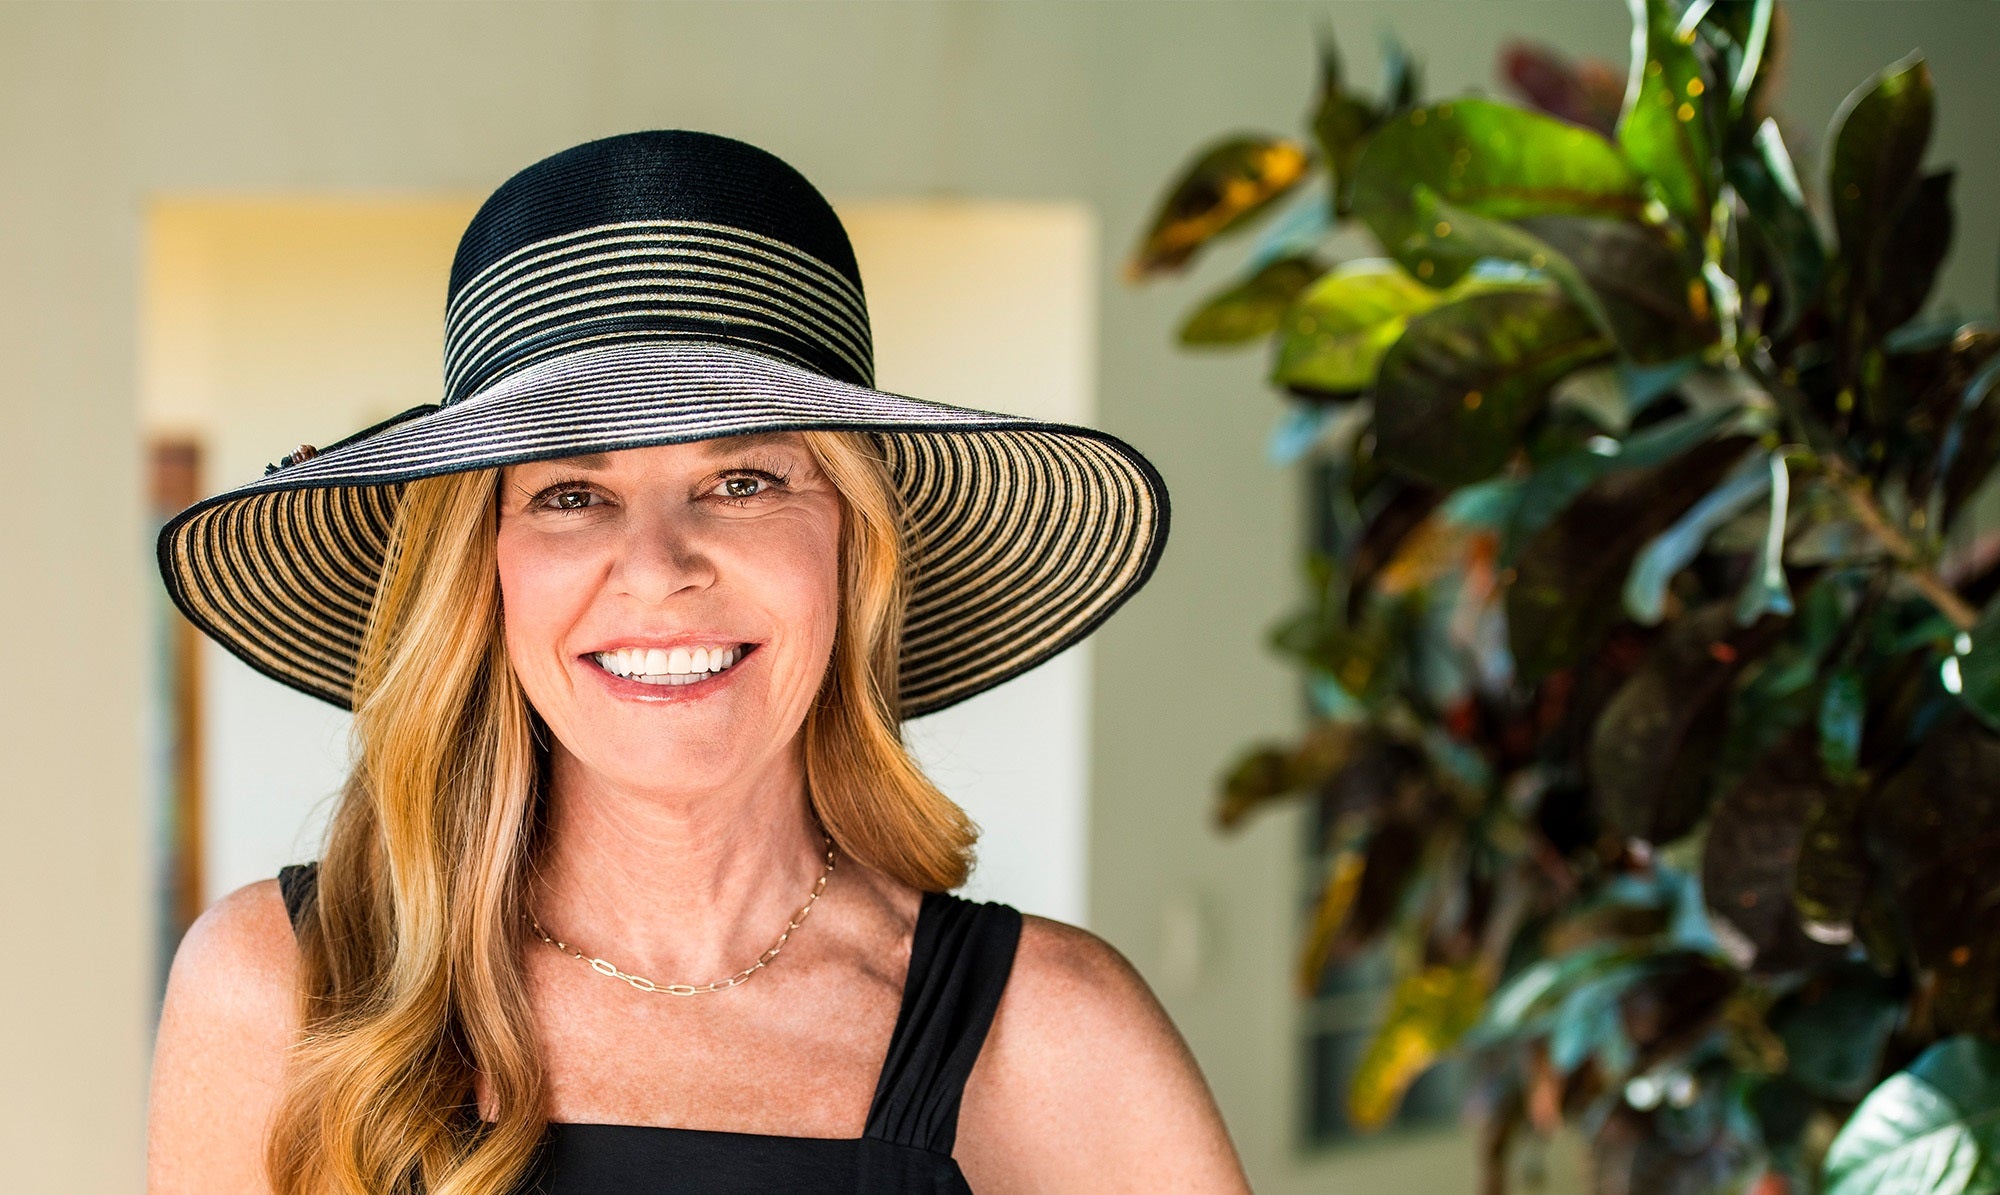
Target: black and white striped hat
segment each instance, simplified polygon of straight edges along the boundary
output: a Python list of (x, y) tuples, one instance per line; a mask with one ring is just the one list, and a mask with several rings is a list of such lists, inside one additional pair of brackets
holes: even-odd
[(259, 479), (196, 504), (171, 519), (159, 538), (159, 562), (171, 596), (187, 618), (257, 670), (326, 701), (349, 705), (356, 661), (404, 483), (417, 478), (524, 461), (773, 430), (841, 428), (869, 432), (888, 462), (908, 521), (913, 590), (906, 615), (899, 698), (905, 718), (942, 709), (1028, 670), (1090, 633), (1149, 578), (1167, 537), (1170, 505), (1161, 475), (1136, 449), (1099, 430), (950, 405), (874, 389), (870, 325), (852, 247), (832, 207), (804, 177), (774, 155), (738, 140), (693, 130), (652, 130), (601, 138), (552, 155), (511, 177), (482, 205), (461, 239), (448, 282), (443, 396), (323, 449), (289, 454)]

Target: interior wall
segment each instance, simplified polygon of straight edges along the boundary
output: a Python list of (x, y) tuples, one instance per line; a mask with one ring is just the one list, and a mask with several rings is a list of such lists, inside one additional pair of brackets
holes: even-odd
[[(27, 504), (0, 524), (0, 674), (9, 677), (0, 747), (10, 766), (9, 833), (0, 839), (0, 906), (26, 916), (0, 969), (0, 1156), (14, 1190), (137, 1190), (143, 1170), (148, 968), (138, 687), (102, 662), (141, 658), (144, 596), (153, 581), (142, 517), (136, 388), (142, 220), (151, 196), (195, 192), (486, 192), (520, 165), (593, 135), (672, 124), (724, 132), (772, 149), (833, 195), (1076, 200), (1097, 212), (1101, 278), (1111, 278), (1169, 176), (1206, 138), (1242, 127), (1299, 131), (1313, 83), (1312, 26), (1330, 15), (1358, 83), (1372, 85), (1375, 34), (1394, 27), (1423, 59), (1432, 95), (1493, 86), (1492, 55), (1504, 36), (1524, 32), (1623, 63), (1627, 13), (1615, 0), (1120, 4), (483, 4), (418, 2), (390, 4), (5, 4), (0, 14), (0, 351), (10, 370), (0, 401), (0, 457)], [(1294, 479), (1266, 464), (1262, 446), (1279, 408), (1249, 356), (1195, 357), (1171, 346), (1170, 329), (1234, 254), (1218, 253), (1186, 282), (1131, 292), (1107, 283), (1096, 347), (1098, 423), (1151, 455), (1173, 487), (1173, 535), (1153, 582), (1095, 636), (1091, 685), (1090, 922), (1152, 977), (1207, 1072), (1260, 1191), (1470, 1188), (1471, 1144), (1459, 1136), (1298, 1158), (1294, 1142), (1293, 1009), (1285, 990), (1295, 917), (1297, 817), (1282, 811), (1222, 839), (1207, 819), (1215, 769), (1247, 740), (1291, 728), (1297, 701), (1290, 673), (1262, 649), (1263, 629), (1289, 605), (1300, 526)], [(1814, 135), (1849, 86), (1914, 47), (1928, 52), (1941, 92), (1934, 160), (1959, 164), (1959, 251), (1942, 291), (1967, 309), (1991, 309), (1999, 107), (1990, 101), (1996, 25), (1978, 0), (1879, 5), (1821, 0), (1796, 6), (1785, 106)]]

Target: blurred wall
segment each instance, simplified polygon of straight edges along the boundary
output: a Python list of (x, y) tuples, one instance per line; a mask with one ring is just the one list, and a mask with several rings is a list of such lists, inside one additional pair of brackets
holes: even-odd
[[(1404, 0), (1400, 3), (952, 4), (6, 4), (0, 12), (0, 299), (0, 449), (21, 502), (0, 525), (0, 613), (10, 831), (0, 838), (0, 900), (13, 930), (0, 975), (0, 1176), (12, 1191), (137, 1190), (142, 1176), (148, 979), (138, 685), (119, 663), (140, 658), (148, 586), (135, 400), (142, 218), (152, 195), (200, 192), (486, 192), (515, 168), (577, 141), (632, 128), (682, 125), (726, 133), (772, 149), (835, 197), (1068, 199), (1097, 209), (1108, 279), (1170, 175), (1205, 138), (1242, 127), (1298, 131), (1313, 86), (1312, 22), (1331, 13), (1357, 83), (1373, 83), (1373, 36), (1391, 23), (1423, 59), (1431, 95), (1492, 86), (1493, 51), (1505, 34), (1530, 33), (1623, 63), (1628, 18), (1617, 0)], [(1293, 479), (1264, 463), (1264, 441), (1278, 408), (1251, 357), (1195, 358), (1172, 349), (1169, 330), (1196, 297), (1228, 274), (1225, 252), (1183, 283), (1134, 292), (1107, 285), (1097, 348), (1100, 424), (1153, 456), (1174, 489), (1173, 536), (1155, 579), (1094, 641), (1090, 922), (1149, 974), (1199, 1056), (1260, 1190), (1470, 1190), (1469, 1140), (1388, 1141), (1314, 1160), (1294, 1156), (1293, 1007), (1284, 989), (1299, 882), (1297, 814), (1274, 812), (1228, 840), (1209, 830), (1210, 780), (1243, 742), (1296, 723), (1293, 678), (1260, 648), (1265, 626), (1289, 605), (1300, 522)], [(1782, 101), (1801, 131), (1819, 131), (1847, 88), (1914, 47), (1929, 54), (1942, 95), (1932, 160), (1959, 165), (1959, 253), (1942, 286), (1963, 308), (1992, 308), (2000, 106), (1992, 102), (1990, 65), (2000, 47), (1990, 4), (1964, 0), (1870, 4), (1820, 0), (1794, 6), (1794, 60)]]

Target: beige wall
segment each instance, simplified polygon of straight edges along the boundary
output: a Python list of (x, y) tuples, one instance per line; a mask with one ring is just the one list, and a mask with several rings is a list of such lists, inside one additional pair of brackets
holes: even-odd
[[(1433, 91), (1491, 85), (1492, 51), (1504, 33), (1535, 32), (1622, 62), (1626, 15), (1616, 0), (1415, 2), (1326, 4), (31, 4), (0, 5), (0, 280), (0, 451), (16, 502), (0, 526), (0, 656), (9, 830), (0, 840), (0, 902), (12, 931), (0, 967), (0, 1186), (23, 1191), (134, 1191), (142, 1173), (148, 977), (137, 686), (121, 662), (141, 658), (141, 614), (151, 578), (140, 510), (135, 392), (141, 222), (151, 196), (206, 191), (485, 193), (511, 170), (580, 139), (638, 127), (684, 125), (740, 136), (786, 157), (833, 196), (1079, 199), (1098, 210), (1106, 278), (1147, 214), (1160, 182), (1202, 138), (1239, 127), (1296, 129), (1312, 83), (1311, 23), (1331, 11), (1364, 81), (1376, 30), (1393, 23), (1424, 57)], [(1230, 840), (1208, 830), (1209, 778), (1239, 743), (1292, 721), (1292, 678), (1259, 648), (1264, 628), (1286, 605), (1299, 522), (1292, 479), (1265, 465), (1262, 445), (1277, 408), (1250, 356), (1194, 359), (1172, 350), (1167, 332), (1198, 291), (1227, 268), (1215, 261), (1188, 284), (1133, 293), (1108, 285), (1098, 344), (1099, 423), (1151, 454), (1174, 487), (1173, 537), (1154, 581), (1095, 641), (1091, 922), (1152, 975), (1215, 1085), (1261, 1190), (1467, 1190), (1467, 1145), (1383, 1144), (1312, 1163), (1293, 1158), (1293, 1010), (1283, 989), (1296, 881), (1294, 817), (1269, 816)], [(1849, 85), (1915, 46), (1930, 54), (1941, 88), (1938, 159), (1958, 162), (1962, 251), (1944, 284), (1962, 306), (1990, 310), (2000, 212), (1990, 65), (1999, 49), (1990, 4), (1938, 0), (1879, 6), (1818, 0), (1798, 5), (1788, 107), (1816, 131)]]

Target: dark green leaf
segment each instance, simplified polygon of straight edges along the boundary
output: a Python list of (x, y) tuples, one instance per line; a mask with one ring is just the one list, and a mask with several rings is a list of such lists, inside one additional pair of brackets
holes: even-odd
[(1875, 1083), (1884, 1047), (1903, 1015), (1903, 993), (1865, 964), (1847, 961), (1818, 971), (1800, 988), (1781, 999), (1770, 1011), (1769, 1022), (1785, 1045), (1788, 1075), (1805, 1089), (1826, 1099), (1857, 1102)]
[(1924, 176), (1898, 211), (1884, 234), (1881, 252), (1882, 265), (1866, 295), (1872, 326), (1885, 331), (1897, 328), (1917, 314), (1931, 290), (1938, 270), (1942, 265), (1953, 234), (1953, 212), (1950, 195), (1954, 171), (1947, 169)]
[(1661, 953), (1649, 961), (1645, 974), (1622, 994), (1619, 1002), (1621, 1023), (1635, 1050), (1636, 1067), (1644, 1072), (1685, 1053), (1716, 1026), (1728, 998), (1740, 987), (1741, 977), (1733, 968), (1698, 951), (1680, 950)]
[(1617, 136), (1629, 159), (1658, 186), (1663, 201), (1697, 241), (1706, 235), (1717, 186), (1706, 81), (1693, 46), (1693, 32), (1677, 33), (1677, 7), (1670, 0), (1630, 0), (1634, 13), (1634, 70)]
[(1425, 184), (1447, 202), (1483, 216), (1507, 220), (1533, 215), (1568, 214), (1636, 218), (1646, 203), (1641, 180), (1615, 146), (1597, 134), (1538, 113), (1487, 100), (1459, 99), (1416, 109), (1386, 122), (1371, 138), (1355, 166), (1354, 207), (1389, 252), (1417, 231), (1412, 187)]
[(1609, 352), (1609, 345), (1585, 314), (1561, 295), (1533, 290), (1476, 294), (1417, 317), (1383, 358), (1376, 386), (1375, 411), (1376, 454), (1407, 474), (1447, 487), (1476, 482), (1496, 472), (1513, 453), (1528, 422), (1542, 410), (1550, 386), (1564, 374)]
[(1745, 204), (1751, 227), (1769, 265), (1769, 281), (1760, 282), (1754, 277), (1743, 280), (1751, 301), (1761, 303), (1754, 291), (1761, 285), (1773, 289), (1780, 314), (1766, 323), (1775, 334), (1789, 331), (1815, 298), (1825, 273), (1826, 249), (1808, 210), (1793, 163), (1776, 122), (1767, 118), (1759, 127), (1746, 151), (1730, 154), (1725, 163), (1726, 176)]
[(1369, 136), (1382, 118), (1374, 107), (1348, 92), (1344, 84), (1337, 45), (1330, 26), (1323, 21), (1318, 34), (1321, 67), (1318, 98), (1312, 122), (1313, 132), (1330, 174), (1333, 211), (1344, 218), (1351, 209), (1350, 197), (1354, 164)]
[(1624, 353), (1634, 362), (1646, 365), (1687, 359), (1716, 341), (1718, 330), (1705, 287), (1683, 253), (1670, 244), (1657, 226), (1633, 221), (1561, 215), (1521, 218), (1516, 226), (1570, 262), (1589, 285)]
[(1812, 939), (1830, 944), (1844, 944), (1854, 939), (1856, 922), (1873, 873), (1866, 854), (1860, 821), (1864, 795), (1856, 786), (1827, 784), (1820, 787), (1805, 818), (1793, 898), (1800, 911), (1803, 927)]
[(1582, 658), (1621, 615), (1619, 596), (1633, 560), (1642, 545), (1675, 520), (1702, 493), (1713, 487), (1754, 441), (1741, 435), (1708, 441), (1655, 468), (1614, 473), (1597, 482), (1524, 547), (1506, 595), (1507, 626), (1517, 668), (1524, 681), (1532, 681)]
[(1592, 442), (1539, 462), (1534, 472), (1521, 481), (1498, 528), (1503, 532), (1497, 562), (1503, 567), (1514, 564), (1522, 545), (1543, 528), (1587, 488), (1612, 472), (1654, 467), (1707, 439), (1735, 416), (1729, 410), (1719, 409), (1687, 414), (1654, 423), (1615, 443)]
[(1937, 725), (1922, 737), (1908, 761), (1888, 778), (1865, 808), (1862, 837), (1879, 863), (1881, 878), (1918, 965), (1932, 972), (1931, 1018), (1941, 1032), (1993, 1032), (2000, 1005), (2000, 886), (1994, 865), (2000, 849), (2000, 789), (1992, 781), (2000, 772), (2000, 738), (1962, 714)]
[(1793, 894), (1805, 820), (1824, 785), (1809, 739), (1795, 735), (1784, 740), (1717, 800), (1703, 843), (1701, 888), (1720, 942), (1736, 964), (1757, 974), (1784, 971), (1837, 957), (1837, 949), (1812, 941), (1802, 930)]
[(1179, 332), (1179, 342), (1185, 345), (1216, 345), (1237, 344), (1265, 336), (1277, 329), (1292, 301), (1327, 268), (1311, 255), (1292, 255), (1272, 260), (1250, 277), (1212, 296), (1185, 321)]
[(1934, 89), (1926, 62), (1914, 54), (1881, 72), (1848, 96), (1832, 122), (1829, 189), (1841, 254), (1852, 265), (1876, 260), (1884, 232), (1918, 182), (1918, 170), (1931, 133)]
[(1706, 812), (1713, 778), (1708, 766), (1726, 727), (1730, 684), (1748, 656), (1752, 635), (1735, 626), (1728, 603), (1716, 602), (1672, 621), (1648, 657), (1612, 697), (1597, 720), (1591, 738), (1587, 769), (1599, 811), (1606, 824), (1620, 835), (1658, 844), (1670, 842), (1689, 832)]
[(1935, 1043), (1905, 1070), (1891, 1076), (1866, 1097), (1832, 1142), (1825, 1159), (1823, 1195), (1967, 1195), (2000, 1191), (2000, 1045), (1962, 1035)]
[(1718, 23), (1726, 26), (1735, 48), (1730, 75), (1730, 106), (1733, 115), (1745, 111), (1763, 80), (1763, 69), (1770, 44), (1776, 0), (1731, 0), (1717, 7)]

